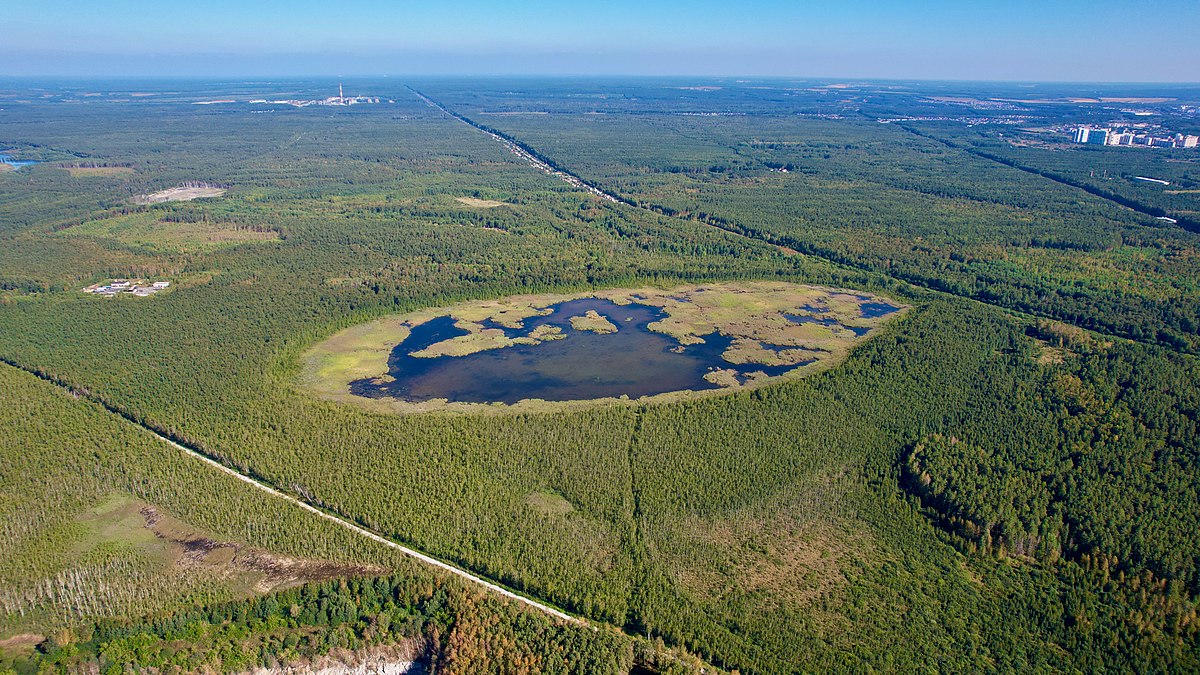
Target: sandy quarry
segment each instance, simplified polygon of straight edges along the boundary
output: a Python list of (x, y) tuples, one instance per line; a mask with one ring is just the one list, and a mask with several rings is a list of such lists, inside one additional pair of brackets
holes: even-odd
[(176, 201), (188, 201), (203, 198), (217, 197), (223, 195), (227, 190), (222, 188), (208, 187), (176, 187), (145, 195), (140, 195), (133, 198), (134, 202), (138, 204), (149, 204)]

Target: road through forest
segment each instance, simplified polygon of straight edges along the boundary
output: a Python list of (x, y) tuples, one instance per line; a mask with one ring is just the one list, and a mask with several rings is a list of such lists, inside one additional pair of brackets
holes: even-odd
[(5, 358), (0, 358), (0, 363), (4, 363), (69, 391), (72, 395), (89, 400), (99, 405), (162, 442), (216, 469), (269, 494), (274, 497), (348, 529), (357, 534), (432, 566), (515, 601), (559, 619), (588, 626), (587, 622), (548, 605), (515, 593), (493, 582), (453, 565), (391, 540), (378, 533), (354, 523), (347, 519), (320, 509), (302, 500), (282, 492), (268, 484), (228, 466), (197, 449), (176, 441), (137, 419), (132, 415), (96, 397), (77, 389), (69, 384)]

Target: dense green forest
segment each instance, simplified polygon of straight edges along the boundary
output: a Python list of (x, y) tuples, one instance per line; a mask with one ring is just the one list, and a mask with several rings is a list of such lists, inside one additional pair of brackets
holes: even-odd
[[(690, 218), (861, 269), (880, 272), (926, 287), (1143, 341), (1151, 341), (1196, 352), (1198, 323), (1196, 251), (1200, 236), (1154, 219), (1161, 211), (1134, 212), (1122, 204), (971, 152), (967, 140), (948, 146), (934, 134), (949, 135), (944, 125), (931, 132), (860, 116), (836, 122), (781, 116), (489, 115), (487, 109), (464, 108), (459, 112), (539, 149), (542, 155), (621, 197), (663, 213)], [(1077, 164), (1102, 175), (1110, 164), (1127, 163), (1121, 188), (1106, 194), (1162, 189), (1135, 186), (1127, 179), (1138, 171), (1161, 174), (1164, 158), (1150, 164), (1137, 149), (1099, 148), (1129, 156)], [(1003, 144), (996, 158), (1016, 156), (1031, 163), (1081, 154), (1017, 148), (992, 136), (988, 148)], [(1174, 209), (1200, 208), (1200, 193), (1177, 193)], [(1177, 165), (1166, 177), (1187, 176), (1194, 160)], [(453, 106), (457, 91), (444, 93)]]
[(354, 659), (354, 651), (399, 645), (381, 656), (418, 661), (440, 672), (628, 672), (634, 662), (665, 672), (691, 673), (703, 663), (662, 644), (556, 620), (512, 604), (429, 569), (363, 537), (273, 499), (235, 479), (215, 472), (101, 408), (7, 365), (0, 365), (3, 400), (0, 422), (8, 432), (0, 441), (3, 541), (0, 586), (1, 634), (18, 633), (0, 649), (0, 672), (88, 671), (124, 672), (125, 667), (239, 672), (252, 667)]
[[(634, 660), (651, 669), (684, 668), (691, 656), (665, 657), (653, 640), (740, 672), (880, 671), (1188, 671), (1199, 668), (1200, 514), (1197, 236), (1094, 194), (939, 141), (939, 132), (878, 123), (817, 94), (804, 103), (777, 92), (728, 87), (709, 100), (650, 80), (631, 85), (625, 100), (571, 98), (562, 82), (515, 90), (502, 80), (483, 88), (422, 81), (416, 88), (632, 203), (608, 204), (528, 165), (493, 139), (392, 84), (396, 103), (347, 109), (283, 109), (267, 114), (174, 103), (33, 104), (0, 110), (0, 142), (47, 161), (0, 177), (0, 358), (74, 388), (79, 401), (11, 368), (3, 369), (8, 434), (0, 500), (18, 535), (1, 552), (4, 590), (23, 589), (77, 567), (120, 560), (151, 593), (105, 612), (65, 611), (44, 600), (36, 617), (6, 608), (0, 626), (49, 638), (19, 665), (241, 667), (395, 643), (421, 644), (445, 671), (627, 671)], [(871, 291), (915, 306), (834, 368), (804, 380), (704, 400), (517, 415), (390, 415), (316, 399), (297, 384), (302, 351), (339, 329), (376, 317), (470, 298), (738, 279), (776, 279)], [(154, 565), (153, 555), (104, 543), (86, 556), (74, 549), (116, 495), (160, 508), (208, 537), (335, 566), (311, 585), (254, 596), (246, 587)], [(517, 611), (420, 569), (341, 529), (274, 507), (136, 429), (130, 420), (165, 433), (307, 502), (605, 626), (596, 634)], [(171, 279), (172, 288), (149, 298), (86, 296), (79, 288), (115, 277)], [(129, 199), (192, 180), (230, 186), (220, 198), (144, 206)], [(83, 161), (119, 164), (135, 172), (76, 176), (60, 167)], [(538, 509), (544, 494), (559, 496), (568, 508)], [(741, 115), (679, 115), (728, 108)], [(275, 233), (238, 241), (230, 232)], [(478, 208), (462, 197), (504, 202)]]

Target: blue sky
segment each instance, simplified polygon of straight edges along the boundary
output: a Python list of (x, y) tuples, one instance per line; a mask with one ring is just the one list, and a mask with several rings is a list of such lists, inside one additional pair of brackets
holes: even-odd
[(484, 2), (478, 1), (409, 2), (302, 0), (174, 2), (170, 0), (3, 0), (0, 4), (0, 75), (154, 76), (456, 74), (513, 74), (770, 75), (784, 76), (1067, 81), (1200, 81), (1200, 1), (1146, 0), (1135, 2), (1052, 0), (887, 2), (882, 0), (772, 1), (653, 0)]

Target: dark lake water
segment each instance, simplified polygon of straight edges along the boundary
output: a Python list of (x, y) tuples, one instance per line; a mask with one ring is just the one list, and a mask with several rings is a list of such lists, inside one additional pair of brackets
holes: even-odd
[(18, 170), (23, 167), (33, 165), (38, 163), (37, 161), (27, 160), (18, 160), (11, 158), (8, 154), (0, 152), (0, 163), (6, 164), (14, 167)]
[[(604, 299), (586, 298), (553, 305), (554, 314), (525, 320), (523, 329), (508, 329), (484, 322), (486, 327), (503, 329), (512, 338), (544, 325), (561, 327), (566, 337), (533, 345), (516, 345), (457, 357), (419, 358), (408, 355), (445, 339), (467, 334), (447, 315), (414, 327), (408, 338), (393, 350), (388, 365), (393, 382), (379, 384), (367, 379), (351, 382), (351, 393), (372, 398), (391, 397), (416, 402), (438, 398), (459, 402), (500, 402), (508, 404), (532, 398), (554, 401), (582, 400), (625, 395), (634, 398), (680, 390), (702, 390), (719, 388), (702, 377), (712, 369), (734, 369), (742, 374), (759, 371), (775, 376), (798, 366), (731, 365), (720, 358), (732, 340), (717, 333), (704, 336), (706, 343), (682, 347), (673, 338), (648, 330), (647, 325), (666, 316), (663, 309), (635, 304), (621, 306)], [(601, 334), (571, 329), (569, 318), (595, 310), (618, 326), (617, 333)]]

